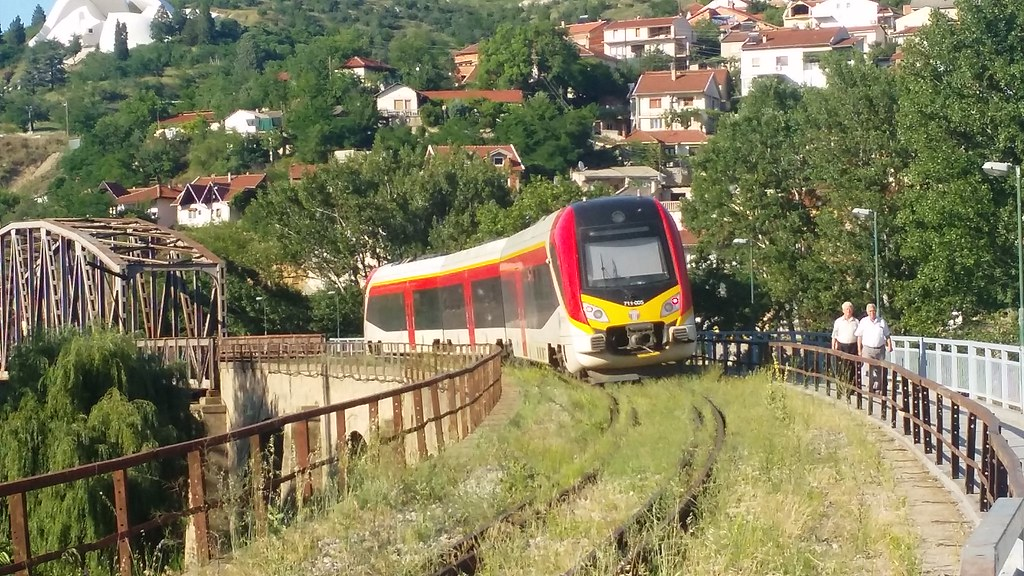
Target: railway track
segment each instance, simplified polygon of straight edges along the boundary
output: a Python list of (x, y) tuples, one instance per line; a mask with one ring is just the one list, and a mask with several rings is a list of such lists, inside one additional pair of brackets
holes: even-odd
[[(706, 404), (704, 410), (694, 407), (694, 419), (699, 427), (711, 423), (713, 438), (711, 448), (707, 451), (682, 497), (669, 507), (667, 513), (659, 514), (659, 509), (672, 494), (668, 483), (649, 497), (626, 521), (615, 528), (606, 540), (592, 549), (573, 567), (564, 572), (562, 576), (574, 576), (593, 569), (601, 557), (601, 550), (613, 547), (620, 557), (614, 574), (635, 574), (645, 565), (649, 565), (657, 545), (657, 534), (666, 534), (674, 525), (685, 531), (691, 527), (699, 496), (708, 483), (723, 445), (725, 436), (725, 421), (723, 413), (709, 398), (703, 397)], [(686, 447), (678, 465), (678, 471), (682, 474), (694, 464), (694, 455), (700, 452), (698, 434), (694, 443)]]
[[(696, 434), (693, 441), (684, 448), (677, 464), (677, 475), (681, 477), (694, 471), (683, 492), (671, 480), (667, 481), (606, 538), (580, 557), (576, 564), (562, 574), (575, 575), (594, 570), (604, 550), (615, 550), (614, 574), (631, 574), (652, 560), (652, 553), (657, 547), (656, 534), (666, 534), (674, 525), (685, 531), (691, 526), (699, 495), (708, 483), (724, 441), (725, 421), (721, 411), (710, 399), (703, 397), (703, 407), (694, 406), (692, 414), (694, 429), (707, 430), (711, 435), (711, 447), (701, 450), (705, 434)], [(448, 548), (426, 574), (436, 576), (475, 575), (485, 561), (481, 546), (488, 536), (502, 527), (521, 529), (542, 523), (545, 515), (557, 507), (569, 504), (589, 487), (594, 486), (601, 477), (601, 465), (597, 464), (577, 480), (544, 503), (524, 502), (505, 512)], [(629, 407), (625, 418), (618, 398), (602, 386), (596, 386), (609, 397), (609, 418), (601, 433), (606, 435), (623, 419), (628, 426), (640, 426), (640, 415), (634, 406)]]
[[(550, 510), (569, 501), (588, 487), (596, 483), (600, 476), (600, 466), (595, 466), (548, 501), (541, 503), (526, 501), (503, 513), (493, 520), (472, 533), (460, 539), (443, 553), (439, 562), (442, 566), (427, 574), (431, 576), (453, 576), (461, 574), (474, 575), (481, 563), (480, 544), (487, 536), (503, 526), (525, 527), (528, 523), (541, 517)], [(609, 417), (601, 431), (602, 435), (608, 434), (620, 419), (621, 408), (617, 397), (602, 387), (599, 387), (609, 399)], [(635, 408), (630, 408), (630, 424), (635, 426), (639, 421)], [(560, 375), (562, 379), (569, 380), (565, 375)]]

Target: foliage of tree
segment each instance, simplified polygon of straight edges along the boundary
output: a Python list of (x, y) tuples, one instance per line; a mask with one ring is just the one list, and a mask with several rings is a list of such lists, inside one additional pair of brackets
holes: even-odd
[(479, 216), (480, 225), (472, 242), (465, 242), (458, 248), (465, 248), (477, 243), (481, 243), (516, 233), (536, 223), (544, 217), (571, 203), (587, 197), (594, 197), (595, 193), (589, 193), (573, 182), (565, 179), (549, 180), (535, 178), (524, 184), (516, 194), (512, 206), (504, 207), (494, 203), (482, 207)]
[(580, 59), (577, 47), (564, 36), (564, 32), (547, 23), (526, 24), (510, 23), (501, 25), (494, 35), (481, 43), (480, 52), (480, 63), (477, 70), (478, 82), (481, 86), (505, 89), (519, 89), (554, 93), (563, 99), (578, 76)]
[[(8, 481), (96, 462), (199, 437), (202, 426), (190, 412), (188, 385), (182, 371), (140, 351), (130, 335), (99, 331), (86, 333), (70, 332), (38, 334), (14, 349), (9, 366), (9, 380), (0, 390), (0, 481)], [(46, 522), (31, 522), (29, 538), (35, 550), (56, 550), (75, 542), (93, 542), (116, 531), (112, 479), (107, 474), (28, 493), (28, 505), (36, 518), (45, 518)], [(128, 520), (136, 526), (160, 513), (178, 511), (187, 486), (187, 469), (181, 460), (165, 459), (128, 469)], [(112, 552), (88, 556), (85, 562), (92, 573), (109, 568)], [(6, 508), (0, 509), (0, 539), (9, 540), (9, 523)], [(143, 535), (146, 550), (167, 534), (158, 530)]]
[(127, 60), (129, 56), (128, 38), (127, 25), (118, 21), (115, 22), (114, 41), (114, 56), (116, 60), (121, 61)]
[(27, 49), (23, 85), (31, 91), (46, 89), (51, 90), (65, 83), (67, 79), (67, 74), (64, 64), (64, 57), (65, 47), (58, 42), (51, 40), (44, 40)]
[(43, 25), (46, 19), (46, 15), (44, 9), (38, 3), (34, 9), (32, 14), (30, 24), (30, 28), (37, 29)]
[[(285, 260), (338, 286), (363, 278), (375, 264), (420, 254), (432, 249), (441, 250), (464, 246), (466, 239), (473, 236), (479, 226), (479, 209), (489, 204), (506, 207), (512, 203), (505, 174), (477, 157), (453, 151), (427, 159), (413, 149), (403, 147), (397, 151), (380, 150), (339, 163), (325, 165), (295, 185), (276, 185), (256, 199), (247, 214), (266, 237), (279, 245)], [(309, 235), (308, 230), (318, 230), (317, 235)]]
[(564, 172), (569, 166), (575, 166), (591, 147), (591, 138), (596, 112), (592, 106), (580, 109), (563, 110), (550, 98), (541, 93), (530, 98), (520, 107), (512, 108), (494, 130), (496, 142), (515, 144), (529, 173), (551, 176)]
[(26, 30), (20, 16), (16, 16), (3, 34), (3, 39), (5, 43), (16, 47), (24, 45), (26, 41)]
[(449, 51), (452, 47), (445, 37), (423, 26), (418, 26), (403, 30), (395, 35), (388, 45), (387, 54), (389, 63), (397, 67), (403, 82), (408, 85), (420, 90), (433, 90), (453, 87), (452, 63)]

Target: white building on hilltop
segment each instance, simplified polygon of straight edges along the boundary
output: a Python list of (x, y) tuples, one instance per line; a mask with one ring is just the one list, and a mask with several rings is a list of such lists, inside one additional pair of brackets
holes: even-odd
[(29, 41), (29, 46), (43, 40), (54, 40), (66, 45), (70, 44), (75, 36), (79, 36), (84, 50), (97, 49), (103, 52), (113, 52), (114, 44), (115, 22), (121, 22), (127, 26), (129, 48), (151, 43), (151, 24), (162, 6), (168, 13), (173, 13), (174, 9), (167, 0), (57, 0), (38, 34)]

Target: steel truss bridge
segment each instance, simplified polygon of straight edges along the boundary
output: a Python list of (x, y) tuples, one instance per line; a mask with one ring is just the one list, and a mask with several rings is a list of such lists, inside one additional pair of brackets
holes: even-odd
[(142, 345), (187, 362), (191, 379), (200, 386), (214, 386), (217, 339), (223, 332), (226, 305), (224, 267), (220, 259), (204, 247), (173, 230), (139, 219), (90, 218), (86, 219), (49, 219), (11, 223), (0, 229), (0, 373), (6, 373), (12, 348), (41, 329), (108, 327), (136, 336)]

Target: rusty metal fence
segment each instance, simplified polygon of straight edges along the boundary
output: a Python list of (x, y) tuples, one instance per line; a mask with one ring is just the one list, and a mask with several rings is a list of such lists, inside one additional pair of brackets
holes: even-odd
[[(472, 433), (501, 397), (501, 350), (454, 348), (427, 352), (419, 363), (409, 363), (407, 377), (423, 379), (386, 392), (276, 418), (225, 433), (118, 458), (0, 484), (0, 497), (5, 499), (10, 520), (11, 561), (0, 566), (0, 574), (30, 575), (35, 567), (63, 558), (69, 553), (83, 560), (91, 552), (107, 551), (115, 571), (126, 576), (138, 571), (136, 552), (144, 535), (167, 530), (185, 532), (186, 547), (199, 565), (207, 563), (218, 550), (211, 542), (211, 513), (225, 507), (225, 500), (211, 493), (208, 465), (211, 455), (237, 445), (247, 446), (248, 464), (239, 476), (246, 486), (244, 499), (257, 534), (266, 533), (268, 506), (281, 500), (286, 487), (299, 503), (312, 499), (315, 488), (345, 491), (349, 435), (347, 431), (350, 416), (369, 419), (370, 440), (399, 445), (401, 454), (411, 453), (423, 457)], [(117, 531), (90, 542), (70, 542), (63, 549), (34, 551), (30, 539), (32, 523), (45, 523), (50, 519), (32, 515), (30, 494), (96, 476), (110, 479), (110, 512), (115, 518)], [(188, 474), (180, 480), (180, 508), (148, 519), (129, 517), (133, 469), (154, 462), (178, 461)], [(270, 339), (251, 338), (224, 345), (221, 357), (237, 361), (254, 358), (331, 356), (324, 339), (297, 338), (290, 343), (271, 344)], [(291, 438), (291, 467), (277, 470), (273, 455), (268, 455), (267, 440), (275, 435)], [(317, 448), (311, 430), (325, 417), (334, 417), (335, 445)], [(401, 355), (408, 359), (417, 352), (407, 347), (362, 347), (353, 345), (343, 353), (373, 357), (373, 353)], [(325, 473), (318, 482), (312, 473), (320, 468)]]
[(999, 498), (1024, 496), (1024, 476), (1018, 459), (1001, 433), (1001, 422), (986, 406), (907, 369), (889, 362), (873, 360), (806, 343), (747, 338), (736, 340), (715, 335), (703, 340), (698, 348), (697, 364), (723, 364), (730, 369), (745, 371), (769, 365), (781, 377), (793, 383), (850, 402), (904, 434), (940, 467), (948, 466), (950, 476), (955, 480), (962, 480), (962, 488), (967, 495), (977, 495), (978, 507), (983, 513)]

